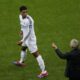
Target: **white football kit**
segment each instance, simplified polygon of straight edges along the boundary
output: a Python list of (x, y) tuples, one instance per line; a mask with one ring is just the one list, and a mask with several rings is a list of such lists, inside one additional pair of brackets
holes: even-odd
[(31, 16), (27, 15), (27, 17), (23, 19), (21, 15), (19, 15), (20, 22), (21, 28), (22, 33), (23, 31), (23, 36), (22, 40), (23, 42), (22, 46), (27, 46), (30, 52), (33, 53), (37, 51), (38, 50), (36, 42), (36, 37), (34, 29), (34, 21)]

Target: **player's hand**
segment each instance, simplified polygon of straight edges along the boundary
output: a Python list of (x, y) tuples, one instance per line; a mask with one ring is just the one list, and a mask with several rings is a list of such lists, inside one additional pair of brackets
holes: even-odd
[(20, 35), (23, 35), (23, 31), (20, 31)]
[(52, 48), (57, 49), (58, 48), (56, 44), (54, 43), (52, 43)]
[(22, 41), (18, 41), (17, 44), (17, 45), (21, 46), (23, 42)]

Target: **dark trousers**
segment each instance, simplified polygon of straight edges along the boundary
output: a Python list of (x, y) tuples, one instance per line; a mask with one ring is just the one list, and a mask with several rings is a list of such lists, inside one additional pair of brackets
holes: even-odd
[(80, 78), (76, 78), (73, 77), (69, 78), (69, 80), (80, 80)]

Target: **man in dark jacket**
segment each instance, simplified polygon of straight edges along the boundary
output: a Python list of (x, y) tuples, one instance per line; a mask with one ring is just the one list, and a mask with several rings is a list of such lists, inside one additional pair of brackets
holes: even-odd
[(73, 49), (71, 51), (64, 54), (63, 54), (59, 48), (58, 48), (54, 42), (52, 45), (52, 46), (55, 50), (55, 51), (60, 58), (63, 59), (67, 60), (67, 62), (65, 72), (66, 77), (70, 78), (68, 79), (71, 80), (80, 80), (80, 52), (79, 45), (79, 41), (75, 39), (72, 39), (70, 43), (70, 47)]

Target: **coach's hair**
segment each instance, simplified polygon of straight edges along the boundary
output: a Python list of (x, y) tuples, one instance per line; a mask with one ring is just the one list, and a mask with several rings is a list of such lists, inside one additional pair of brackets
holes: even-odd
[(25, 6), (20, 6), (19, 10), (20, 8), (20, 12), (23, 10), (27, 10), (27, 7)]
[(78, 48), (79, 46), (79, 41), (76, 39), (72, 39), (70, 42), (70, 47), (74, 48)]

